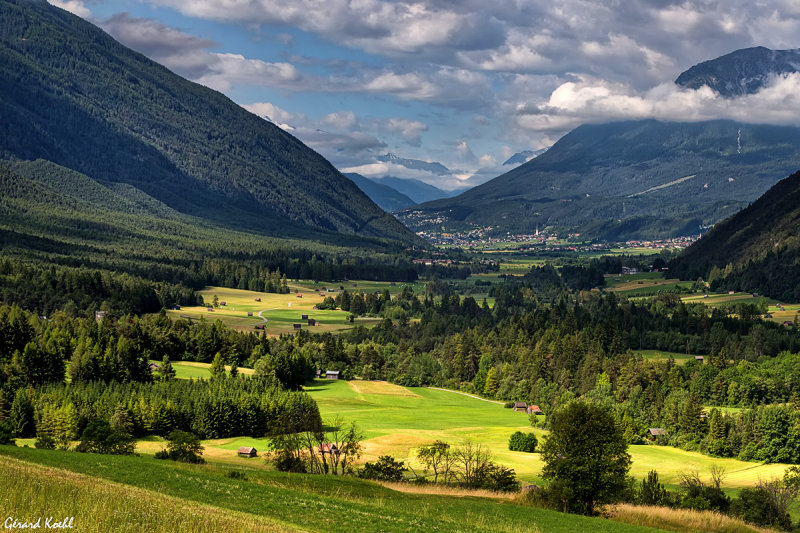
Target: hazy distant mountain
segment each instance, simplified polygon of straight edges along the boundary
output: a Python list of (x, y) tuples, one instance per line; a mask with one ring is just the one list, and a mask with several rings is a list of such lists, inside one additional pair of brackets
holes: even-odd
[(712, 282), (712, 286), (719, 289), (756, 291), (768, 296), (786, 301), (797, 301), (800, 297), (800, 243), (797, 238), (800, 233), (800, 171), (775, 185), (756, 201), (730, 218), (718, 224), (670, 264), (671, 274), (680, 276), (684, 279), (695, 279), (701, 277)]
[[(756, 198), (783, 177), (800, 168), (800, 129), (791, 127), (740, 124), (729, 121), (682, 123), (642, 120), (579, 127), (563, 137), (545, 153), (499, 177), (455, 197), (426, 203), (398, 214), (413, 230), (439, 228), (454, 230), (480, 226), (494, 226), (498, 232), (528, 233), (546, 227), (612, 240), (640, 237), (659, 237), (700, 233), (700, 225), (709, 225), (730, 216)], [(403, 218), (410, 211), (416, 212), (414, 217)]]
[(175, 211), (207, 220), (224, 227), (283, 236), (313, 235), (317, 231), (415, 241), (416, 237), (391, 216), (387, 214), (321, 156), (288, 133), (240, 107), (220, 93), (185, 79), (117, 42), (93, 24), (43, 1), (0, 0), (0, 159), (46, 160), (98, 181), (127, 184)]
[(406, 195), (383, 183), (369, 179), (357, 173), (348, 173), (344, 174), (349, 178), (382, 209), (389, 212), (417, 205), (418, 204)]
[(385, 177), (383, 178), (369, 178), (376, 182), (386, 185), (394, 189), (407, 196), (417, 203), (426, 202), (451, 197), (461, 191), (446, 191), (416, 179), (409, 179), (393, 177)]
[(388, 153), (377, 158), (380, 161), (402, 166), (409, 169), (426, 171), (438, 175), (445, 175), (450, 173), (450, 170), (445, 166), (438, 162), (428, 162), (416, 159), (402, 158), (392, 153)]
[(724, 97), (733, 97), (756, 93), (766, 85), (773, 76), (792, 73), (800, 71), (800, 49), (782, 50), (773, 50), (763, 47), (756, 47), (734, 51), (729, 54), (695, 65), (678, 76), (674, 83), (681, 86), (696, 89), (706, 85)]
[(545, 152), (548, 148), (543, 148), (538, 150), (527, 150), (516, 153), (504, 162), (502, 166), (511, 165), (519, 165), (525, 163), (538, 156)]

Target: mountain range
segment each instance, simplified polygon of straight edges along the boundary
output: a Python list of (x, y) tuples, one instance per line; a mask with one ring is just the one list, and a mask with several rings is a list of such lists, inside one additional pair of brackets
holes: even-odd
[(436, 226), (456, 230), (479, 226), (493, 226), (500, 232), (531, 233), (538, 227), (581, 233), (587, 237), (611, 240), (663, 237), (700, 233), (701, 226), (710, 225), (734, 213), (756, 198), (783, 176), (800, 167), (800, 129), (791, 127), (740, 124), (729, 121), (678, 123), (645, 120), (581, 126), (564, 136), (545, 153), (505, 174), (453, 198), (429, 202), (400, 213), (401, 217), (418, 230)]
[(109, 187), (126, 185), (170, 209), (227, 228), (274, 236), (331, 239), (340, 234), (416, 243), (414, 235), (379, 207), (320, 155), (283, 130), (249, 112), (220, 93), (184, 79), (120, 44), (91, 23), (42, 1), (0, 0), (0, 155), (1, 159), (30, 161), (40, 159), (77, 172)]
[[(415, 231), (439, 229), (454, 231), (491, 227), (495, 233), (533, 233), (536, 228), (546, 228), (561, 233), (577, 233), (589, 239), (618, 240), (660, 238), (699, 233), (744, 207), (785, 176), (800, 168), (800, 129), (795, 127), (747, 124), (724, 120), (684, 123), (648, 119), (602, 124), (585, 124), (568, 133), (545, 152), (510, 171), (452, 198), (428, 202), (397, 214)], [(725, 97), (755, 93), (774, 77), (798, 71), (800, 50), (770, 50), (763, 47), (738, 51), (693, 67), (677, 77), (676, 84), (693, 88), (707, 85)]]
[(385, 211), (390, 212), (417, 205), (417, 203), (406, 195), (388, 185), (372, 179), (367, 178), (357, 173), (344, 173), (350, 179), (372, 200)]

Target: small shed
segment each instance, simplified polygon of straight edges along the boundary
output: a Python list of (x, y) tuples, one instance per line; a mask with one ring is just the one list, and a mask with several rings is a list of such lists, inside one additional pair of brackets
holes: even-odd
[(293, 329), (298, 330), (300, 330), (302, 326), (300, 323), (294, 323), (293, 325)]
[(526, 402), (514, 402), (513, 406), (513, 410), (516, 412), (527, 412), (528, 406)]
[(160, 367), (157, 363), (150, 363), (149, 365), (149, 369), (152, 371), (157, 371), (161, 368)]
[(773, 317), (773, 315), (769, 313), (767, 313), (766, 315), (765, 313), (765, 318), (768, 319), (774, 318)]
[(529, 405), (527, 409), (527, 413), (530, 414), (538, 415), (542, 415), (544, 414), (541, 409), (538, 405)]
[(308, 315), (306, 314), (302, 314), (301, 317), (302, 320), (308, 320)]
[(326, 373), (325, 378), (331, 380), (338, 380), (340, 375), (340, 371), (327, 370)]
[(100, 310), (96, 310), (95, 313), (95, 317), (96, 321), (101, 322), (107, 316), (108, 312)]
[(317, 321), (315, 319), (311, 318), (310, 318), (308, 319), (307, 320), (307, 325), (310, 326), (315, 326), (317, 325)]
[(731, 290), (729, 291), (728, 292), (729, 295), (734, 295), (735, 293), (735, 291)]
[(255, 297), (257, 298), (254, 298), (255, 303), (256, 302), (260, 302), (262, 301), (260, 297)]
[(662, 428), (649, 428), (647, 438), (650, 440), (655, 440), (657, 437), (666, 435), (666, 431)]
[(787, 320), (788, 321), (784, 321), (783, 324), (786, 327), (793, 327), (793, 321)]
[(214, 312), (214, 308), (212, 307), (208, 307), (207, 310), (209, 312)]
[(221, 306), (226, 306), (226, 301), (220, 301), (219, 304)]
[(303, 298), (303, 295), (298, 293), (297, 295), (296, 293), (296, 297), (299, 298)]
[(252, 458), (257, 456), (257, 452), (256, 448), (243, 446), (238, 448), (238, 452), (237, 453), (239, 457), (245, 457)]
[(172, 309), (175, 310), (180, 310), (181, 308), (182, 307), (178, 304), (176, 304), (172, 306)]
[(336, 444), (330, 443), (322, 443), (318, 448), (318, 450), (321, 454), (338, 455), (340, 454), (340, 450), (338, 448)]
[(699, 362), (700, 363), (704, 363), (704, 356), (698, 355), (694, 357), (695, 361)]
[(247, 314), (248, 317), (252, 317), (253, 316), (253, 312), (251, 311), (250, 310)]
[(317, 379), (320, 378), (321, 374), (321, 370), (319, 369), (317, 369), (315, 373), (315, 376)]

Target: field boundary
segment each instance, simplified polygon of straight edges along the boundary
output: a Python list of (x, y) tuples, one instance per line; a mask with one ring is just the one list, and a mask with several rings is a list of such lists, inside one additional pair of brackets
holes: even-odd
[(505, 402), (486, 399), (475, 395), (459, 391), (449, 389), (434, 387), (424, 387), (433, 390), (437, 390), (449, 392), (459, 394), (473, 398), (488, 402), (497, 404), (504, 405)]

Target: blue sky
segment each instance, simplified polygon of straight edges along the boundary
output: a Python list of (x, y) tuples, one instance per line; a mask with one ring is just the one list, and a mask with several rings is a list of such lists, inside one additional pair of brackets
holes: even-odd
[[(515, 152), (544, 148), (581, 123), (652, 117), (667, 120), (701, 120), (721, 117), (753, 122), (797, 123), (800, 109), (800, 76), (777, 79), (760, 94), (734, 100), (723, 100), (706, 88), (695, 90), (677, 89), (672, 82), (680, 72), (697, 63), (747, 46), (765, 46), (776, 49), (800, 48), (800, 3), (795, 0), (603, 0), (509, 0), (505, 1), (441, 0), (405, 2), (378, 0), (54, 0), (50, 2), (94, 22), (119, 40), (182, 75), (222, 92), (244, 107), (281, 125), (343, 169), (375, 177), (387, 175), (418, 178), (447, 189), (487, 180), (509, 169), (501, 164)], [(441, 162), (453, 171), (449, 176), (437, 176), (377, 161), (387, 151), (409, 158)]]

